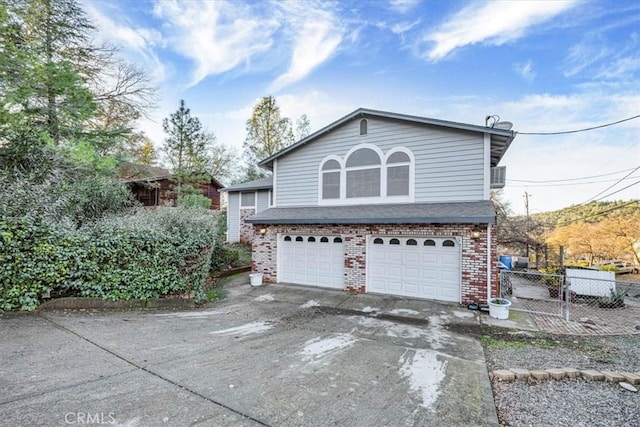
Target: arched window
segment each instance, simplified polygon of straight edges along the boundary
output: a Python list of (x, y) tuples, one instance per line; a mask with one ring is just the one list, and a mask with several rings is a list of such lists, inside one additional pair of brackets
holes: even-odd
[(336, 159), (330, 159), (325, 161), (321, 168), (322, 190), (322, 199), (340, 199), (340, 185), (341, 165)]
[(400, 243), (399, 239), (394, 238), (389, 241), (390, 246), (391, 245), (399, 245)]
[(451, 240), (445, 240), (442, 244), (443, 247), (453, 247), (455, 246), (455, 242)]
[(346, 198), (371, 197), (380, 197), (381, 168), (381, 159), (377, 152), (369, 148), (360, 148), (350, 154), (346, 161)]
[(337, 237), (335, 238), (334, 238), (333, 242), (336, 243), (342, 243), (342, 238), (338, 237)]
[(414, 184), (415, 162), (414, 155), (408, 148), (400, 146), (391, 149), (385, 153), (377, 146), (369, 143), (363, 143), (351, 148), (343, 158), (336, 155), (328, 155), (320, 162), (318, 172), (318, 201), (320, 205), (337, 205), (379, 203), (402, 203), (414, 201)]
[(320, 240), (321, 243), (325, 243), (329, 242), (328, 238), (326, 237), (322, 237)]
[(302, 242), (304, 241), (303, 237), (299, 236), (297, 236), (295, 240), (297, 242)]
[(382, 244), (384, 243), (383, 239), (379, 238), (375, 238), (377, 239), (374, 239), (373, 243), (376, 244)]
[(285, 236), (284, 239), (284, 241), (290, 241), (292, 240), (290, 236)]
[(368, 123), (366, 119), (362, 119), (360, 122), (360, 135), (366, 135), (368, 132), (368, 128), (367, 130), (368, 124)]
[(406, 241), (406, 245), (412, 246), (416, 246), (417, 245), (417, 241), (414, 239), (409, 239)]
[(410, 187), (410, 175), (411, 159), (408, 154), (402, 151), (396, 151), (388, 157), (386, 163), (387, 185), (387, 196), (408, 196)]
[(316, 242), (316, 238), (312, 236), (308, 238), (307, 241), (310, 242)]
[(436, 246), (436, 245), (435, 241), (431, 239), (428, 239), (424, 241), (424, 246)]

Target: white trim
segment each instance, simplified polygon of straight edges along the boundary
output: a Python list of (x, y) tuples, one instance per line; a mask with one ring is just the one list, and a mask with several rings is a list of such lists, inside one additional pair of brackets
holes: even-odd
[(272, 185), (273, 199), (273, 203), (272, 205), (270, 204), (271, 207), (276, 207), (277, 205), (276, 197), (277, 193), (277, 177), (278, 163), (278, 159), (273, 160), (272, 179)]
[(491, 174), (491, 137), (488, 133), (484, 133), (484, 145), (483, 152), (484, 156), (483, 163), (483, 175), (484, 179), (483, 186), (483, 196), (484, 200), (490, 200)]
[[(240, 210), (247, 209), (252, 209), (257, 210), (257, 191), (253, 191), (239, 192), (239, 206)], [(248, 193), (253, 193), (253, 205), (249, 205), (245, 206), (242, 205), (242, 195), (245, 194), (250, 194)]]
[[(410, 149), (403, 146), (394, 147), (385, 154), (380, 148), (375, 145), (366, 143), (362, 143), (353, 147), (347, 152), (343, 158), (335, 155), (330, 155), (323, 158), (318, 167), (318, 206), (330, 206), (374, 204), (413, 203), (415, 200), (415, 157)], [(372, 169), (377, 166), (356, 166), (347, 168), (346, 163), (350, 155), (354, 152), (363, 148), (371, 149), (376, 152), (380, 159), (380, 196), (368, 197), (346, 197), (347, 172), (368, 169)], [(322, 199), (323, 181), (323, 172), (322, 167), (328, 160), (335, 160), (341, 165), (340, 174), (340, 197), (335, 199)], [(409, 195), (387, 196), (387, 167), (406, 166), (409, 166)], [(387, 161), (390, 156), (397, 152), (403, 152), (409, 156), (410, 162), (394, 163), (387, 166)], [(339, 170), (331, 170), (326, 172), (336, 172)]]

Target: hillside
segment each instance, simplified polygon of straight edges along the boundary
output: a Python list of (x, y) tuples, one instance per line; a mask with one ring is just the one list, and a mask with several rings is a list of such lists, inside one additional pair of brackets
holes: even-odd
[(575, 205), (559, 210), (555, 211), (531, 214), (531, 218), (553, 228), (573, 223), (597, 223), (609, 218), (623, 216), (630, 216), (640, 214), (640, 200), (633, 200), (629, 201), (593, 202), (583, 205)]

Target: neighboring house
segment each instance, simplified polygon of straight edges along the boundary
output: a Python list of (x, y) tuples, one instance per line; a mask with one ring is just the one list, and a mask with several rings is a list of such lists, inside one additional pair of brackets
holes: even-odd
[(490, 189), (504, 186), (504, 167), (496, 167), (516, 134), (508, 130), (365, 109), (359, 109), (261, 162), (260, 166), (273, 172), (273, 178), (228, 188), (229, 204), (228, 216), (229, 240), (252, 240), (253, 270), (263, 272), (265, 282), (280, 282), (347, 290), (354, 293), (370, 292), (457, 302), (483, 302), (497, 291), (496, 213), (490, 198)]
[[(119, 166), (118, 171), (120, 179), (128, 185), (137, 200), (146, 207), (165, 206), (174, 206), (177, 195), (176, 191), (176, 184), (172, 179), (172, 174), (166, 169), (159, 167), (129, 163), (125, 162)], [(208, 181), (197, 185), (200, 189), (203, 195), (211, 200), (210, 209), (215, 210), (220, 210), (220, 195), (219, 191), (223, 186), (215, 178), (211, 177)]]

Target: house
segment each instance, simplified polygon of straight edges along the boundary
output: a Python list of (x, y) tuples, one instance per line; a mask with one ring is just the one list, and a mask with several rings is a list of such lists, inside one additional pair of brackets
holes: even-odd
[(260, 166), (272, 172), (272, 177), (224, 189), (228, 194), (228, 240), (252, 241), (253, 270), (263, 273), (265, 282), (278, 282), (341, 289), (354, 293), (368, 292), (464, 303), (484, 301), (497, 292), (496, 212), (490, 198), (490, 189), (503, 187), (505, 168), (497, 166), (516, 134), (510, 130), (365, 109), (358, 109), (261, 162)]
[[(166, 206), (174, 206), (177, 195), (175, 190), (176, 184), (172, 179), (172, 174), (166, 169), (160, 167), (123, 162), (118, 168), (118, 174), (122, 182), (127, 183), (135, 198), (145, 207)], [(213, 177), (209, 176), (208, 180), (197, 185), (200, 189), (203, 195), (211, 200), (210, 210), (220, 210), (220, 195), (219, 190), (224, 186)]]

